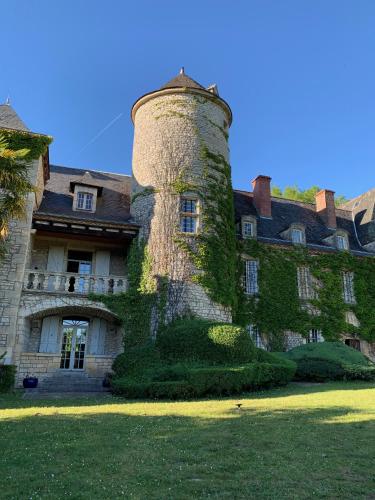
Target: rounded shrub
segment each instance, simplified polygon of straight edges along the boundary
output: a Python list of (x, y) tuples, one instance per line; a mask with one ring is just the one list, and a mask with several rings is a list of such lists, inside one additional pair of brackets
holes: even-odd
[(162, 360), (176, 361), (203, 362), (207, 364), (224, 364), (250, 362), (254, 357), (255, 347), (247, 331), (241, 327), (231, 324), (218, 323), (202, 319), (180, 319), (161, 329), (158, 334), (156, 344), (160, 352)]
[(373, 363), (360, 352), (340, 342), (324, 342), (320, 343), (311, 343), (297, 347), (283, 354), (289, 359), (297, 363), (296, 378), (302, 380), (322, 381), (327, 380), (354, 379), (375, 380), (375, 364)]

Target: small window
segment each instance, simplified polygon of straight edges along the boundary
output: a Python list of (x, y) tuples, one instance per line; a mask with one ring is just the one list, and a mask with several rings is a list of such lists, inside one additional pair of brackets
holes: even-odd
[(92, 211), (93, 205), (93, 194), (91, 193), (78, 192), (77, 195), (77, 209), (83, 210)]
[(351, 304), (355, 303), (354, 286), (354, 274), (351, 272), (343, 272), (342, 274), (343, 286), (343, 296), (345, 303)]
[(297, 270), (297, 275), (298, 289), (299, 297), (302, 299), (311, 299), (315, 298), (315, 293), (314, 289), (311, 275), (310, 271), (308, 267), (299, 267)]
[(249, 238), (253, 237), (254, 233), (254, 226), (252, 222), (248, 221), (244, 221), (243, 224), (243, 237), (245, 238)]
[(340, 250), (348, 250), (348, 241), (346, 236), (338, 235), (336, 236), (336, 240), (337, 248)]
[(252, 260), (248, 259), (250, 260), (245, 260), (244, 286), (245, 293), (249, 295), (254, 295), (258, 293), (258, 263), (256, 260)]
[(321, 331), (316, 329), (311, 329), (309, 332), (307, 339), (307, 343), (314, 343), (321, 342), (322, 340), (322, 338)]
[(303, 244), (304, 242), (304, 234), (302, 230), (294, 228), (294, 229), (291, 230), (291, 239), (293, 243), (298, 244)]
[(197, 233), (198, 213), (198, 203), (197, 199), (184, 197), (185, 198), (181, 198), (180, 209), (180, 228), (181, 232), (188, 233)]
[(259, 328), (254, 325), (250, 324), (247, 328), (248, 331), (250, 336), (254, 343), (257, 348), (263, 348), (264, 350), (264, 346), (260, 333)]

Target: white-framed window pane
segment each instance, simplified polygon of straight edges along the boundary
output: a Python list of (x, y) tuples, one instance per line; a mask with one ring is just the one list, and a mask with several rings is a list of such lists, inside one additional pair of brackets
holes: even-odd
[(299, 267), (297, 270), (297, 275), (298, 289), (299, 297), (302, 299), (309, 299), (314, 298), (315, 295), (310, 271), (308, 267)]
[(298, 229), (292, 229), (291, 236), (292, 242), (295, 243), (303, 243), (303, 234), (302, 230)]
[(182, 198), (181, 201), (181, 212), (188, 213), (197, 213), (197, 200), (195, 199)]
[(248, 221), (244, 221), (246, 222), (243, 222), (243, 236), (246, 237), (252, 237), (253, 235), (253, 223)]
[(320, 342), (324, 339), (322, 339), (321, 331), (316, 329), (311, 329), (307, 338), (307, 343), (315, 343)]
[(339, 236), (336, 237), (337, 245), (338, 249), (345, 250), (348, 248), (347, 238), (339, 235)]
[(90, 210), (91, 212), (93, 205), (93, 194), (91, 193), (78, 192), (77, 197), (77, 208), (79, 209), (86, 210)]
[(93, 195), (89, 193), (87, 193), (86, 196), (85, 205), (85, 209), (88, 210), (92, 210), (92, 207)]
[(258, 262), (255, 260), (245, 260), (245, 264), (244, 285), (245, 293), (251, 295), (258, 293)]
[(343, 282), (343, 293), (344, 301), (347, 303), (354, 303), (355, 301), (354, 288), (354, 274), (351, 272), (343, 272), (342, 276)]
[(187, 233), (196, 233), (197, 222), (195, 217), (183, 216), (182, 216), (180, 220), (180, 228), (182, 232)]
[(264, 347), (260, 333), (259, 328), (254, 325), (250, 324), (247, 328), (248, 332), (256, 347), (260, 348), (264, 348)]
[(84, 193), (80, 192), (79, 192), (77, 196), (77, 208), (83, 209), (84, 207), (84, 202), (85, 196), (84, 198)]

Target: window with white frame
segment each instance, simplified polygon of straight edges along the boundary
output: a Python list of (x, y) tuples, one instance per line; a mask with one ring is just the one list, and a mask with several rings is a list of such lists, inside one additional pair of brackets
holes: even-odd
[(317, 329), (311, 329), (309, 332), (307, 339), (307, 343), (315, 343), (320, 342), (324, 339), (322, 339), (321, 331)]
[(180, 203), (180, 228), (181, 232), (188, 233), (196, 233), (198, 225), (198, 200), (195, 198), (182, 197)]
[(250, 324), (247, 328), (248, 332), (256, 347), (260, 348), (264, 348), (264, 344), (263, 344), (259, 329), (259, 328), (254, 325)]
[(291, 233), (291, 239), (293, 243), (298, 244), (303, 244), (304, 242), (304, 233), (302, 229), (294, 228), (292, 228)]
[(253, 221), (250, 217), (244, 216), (241, 220), (241, 225), (242, 237), (246, 239), (247, 238), (252, 238), (256, 236), (256, 224), (254, 219)]
[(341, 235), (336, 235), (336, 244), (338, 249), (341, 250), (348, 250), (349, 246), (348, 245), (348, 241), (347, 236)]
[(315, 297), (315, 293), (312, 278), (309, 267), (297, 267), (297, 273), (298, 291), (300, 299), (311, 299)]
[(246, 259), (244, 262), (244, 289), (246, 294), (250, 295), (254, 295), (258, 293), (258, 262), (253, 259)]
[(92, 211), (93, 209), (93, 195), (92, 193), (82, 192), (78, 192), (77, 195), (77, 203), (76, 208), (80, 210)]
[(343, 296), (345, 303), (347, 303), (351, 304), (355, 303), (354, 286), (354, 273), (352, 272), (343, 272), (342, 274), (343, 288)]

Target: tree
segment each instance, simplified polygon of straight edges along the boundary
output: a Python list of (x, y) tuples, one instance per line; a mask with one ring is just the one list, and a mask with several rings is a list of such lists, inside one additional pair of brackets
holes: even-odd
[[(297, 185), (291, 186), (286, 186), (283, 190), (278, 187), (274, 185), (271, 189), (272, 196), (274, 196), (292, 200), (299, 201), (307, 203), (315, 203), (315, 195), (322, 189), (318, 186), (314, 185), (306, 190), (300, 189)], [(346, 197), (342, 195), (335, 196), (335, 201), (336, 207), (348, 201)]]
[(35, 192), (35, 187), (29, 182), (28, 173), (29, 164), (25, 159), (29, 152), (29, 149), (24, 149), (12, 150), (9, 146), (7, 139), (2, 135), (0, 135), (0, 254), (4, 254), (5, 249), (4, 244), (7, 234), (10, 220), (15, 218), (17, 219), (25, 217), (27, 195), (31, 192)]

